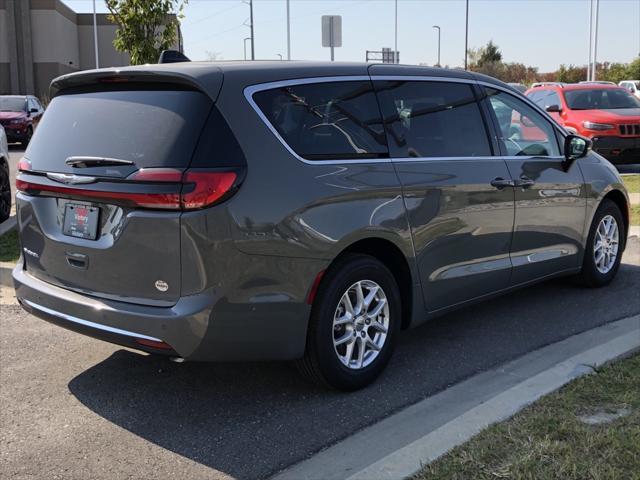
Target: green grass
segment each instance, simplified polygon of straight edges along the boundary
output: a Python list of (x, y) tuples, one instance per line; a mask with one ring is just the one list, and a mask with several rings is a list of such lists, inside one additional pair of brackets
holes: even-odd
[(15, 229), (1, 236), (0, 237), (0, 262), (13, 262), (17, 261), (20, 255), (20, 250), (17, 231)]
[[(601, 369), (595, 374), (580, 378), (559, 391), (540, 400), (508, 420), (490, 427), (471, 440), (422, 470), (414, 479), (480, 480), (511, 479), (577, 480), (590, 479), (640, 479), (640, 354)], [(612, 412), (620, 408), (627, 408), (631, 413), (610, 423), (593, 426), (580, 421), (578, 416), (602, 410)]]
[(631, 206), (631, 213), (630, 224), (640, 226), (640, 205), (636, 204)]
[(640, 193), (640, 175), (623, 175), (622, 178), (625, 185), (629, 193)]

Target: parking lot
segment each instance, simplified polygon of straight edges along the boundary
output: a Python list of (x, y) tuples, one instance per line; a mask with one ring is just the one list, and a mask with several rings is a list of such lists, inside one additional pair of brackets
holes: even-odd
[[(2, 478), (226, 478), (264, 478), (385, 417), (477, 373), (574, 334), (640, 312), (640, 273), (640, 244), (636, 236), (629, 244), (618, 276), (609, 287), (590, 291), (567, 280), (555, 280), (445, 316), (403, 335), (389, 367), (374, 385), (352, 394), (325, 391), (304, 382), (290, 364), (176, 364), (71, 333), (30, 316), (16, 306), (3, 305), (0, 320), (0, 425), (0, 470)], [(14, 166), (22, 152), (14, 149), (11, 154)]]

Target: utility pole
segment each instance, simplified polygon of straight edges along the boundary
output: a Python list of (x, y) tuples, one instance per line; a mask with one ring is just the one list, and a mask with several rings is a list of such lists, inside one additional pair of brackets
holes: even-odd
[(253, 11), (253, 0), (249, 0), (250, 12), (250, 27), (251, 49), (251, 60), (255, 60), (254, 30)]
[(291, 53), (290, 32), (290, 0), (286, 0), (286, 6), (287, 28), (287, 60), (291, 60)]
[(96, 4), (95, 0), (93, 0), (93, 14), (94, 36), (94, 43), (95, 59), (95, 63), (96, 69), (99, 68), (99, 59), (98, 46), (97, 25)]
[(398, 52), (398, 0), (395, 0), (395, 28), (394, 55), (394, 63), (399, 63)]
[(437, 66), (440, 67), (441, 65), (441, 59), (440, 55), (441, 51), (441, 30), (440, 26), (436, 25), (435, 25), (431, 28), (437, 29), (438, 33), (438, 48), (437, 53), (438, 51), (437, 60)]
[(595, 19), (595, 31), (594, 35), (593, 54), (592, 81), (596, 81), (597, 61), (597, 52), (598, 34), (599, 12), (599, 4), (600, 0), (595, 0), (596, 4)]
[(465, 31), (465, 52), (464, 69), (467, 70), (468, 66), (468, 37), (469, 15), (469, 0), (466, 0), (466, 10)]

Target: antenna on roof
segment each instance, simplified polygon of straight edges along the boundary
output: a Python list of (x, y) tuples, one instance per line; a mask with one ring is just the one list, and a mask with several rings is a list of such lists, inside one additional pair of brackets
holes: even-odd
[(159, 64), (173, 63), (186, 62), (190, 62), (190, 59), (183, 54), (183, 53), (176, 50), (164, 50), (160, 55), (158, 61)]

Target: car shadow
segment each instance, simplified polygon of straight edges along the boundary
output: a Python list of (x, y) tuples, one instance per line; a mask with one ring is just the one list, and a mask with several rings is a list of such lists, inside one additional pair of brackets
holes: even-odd
[(89, 409), (109, 421), (159, 446), (237, 478), (263, 478), (299, 461), (398, 410), (425, 398), (479, 372), (513, 359), (530, 351), (599, 325), (640, 312), (640, 298), (628, 294), (640, 290), (640, 267), (626, 264), (609, 288), (586, 290), (567, 280), (554, 280), (438, 318), (402, 335), (391, 363), (376, 383), (360, 391), (346, 394), (323, 389), (305, 382), (288, 363), (243, 363), (233, 364), (173, 363), (162, 357), (146, 356), (121, 349), (73, 379), (68, 386), (72, 394)]

